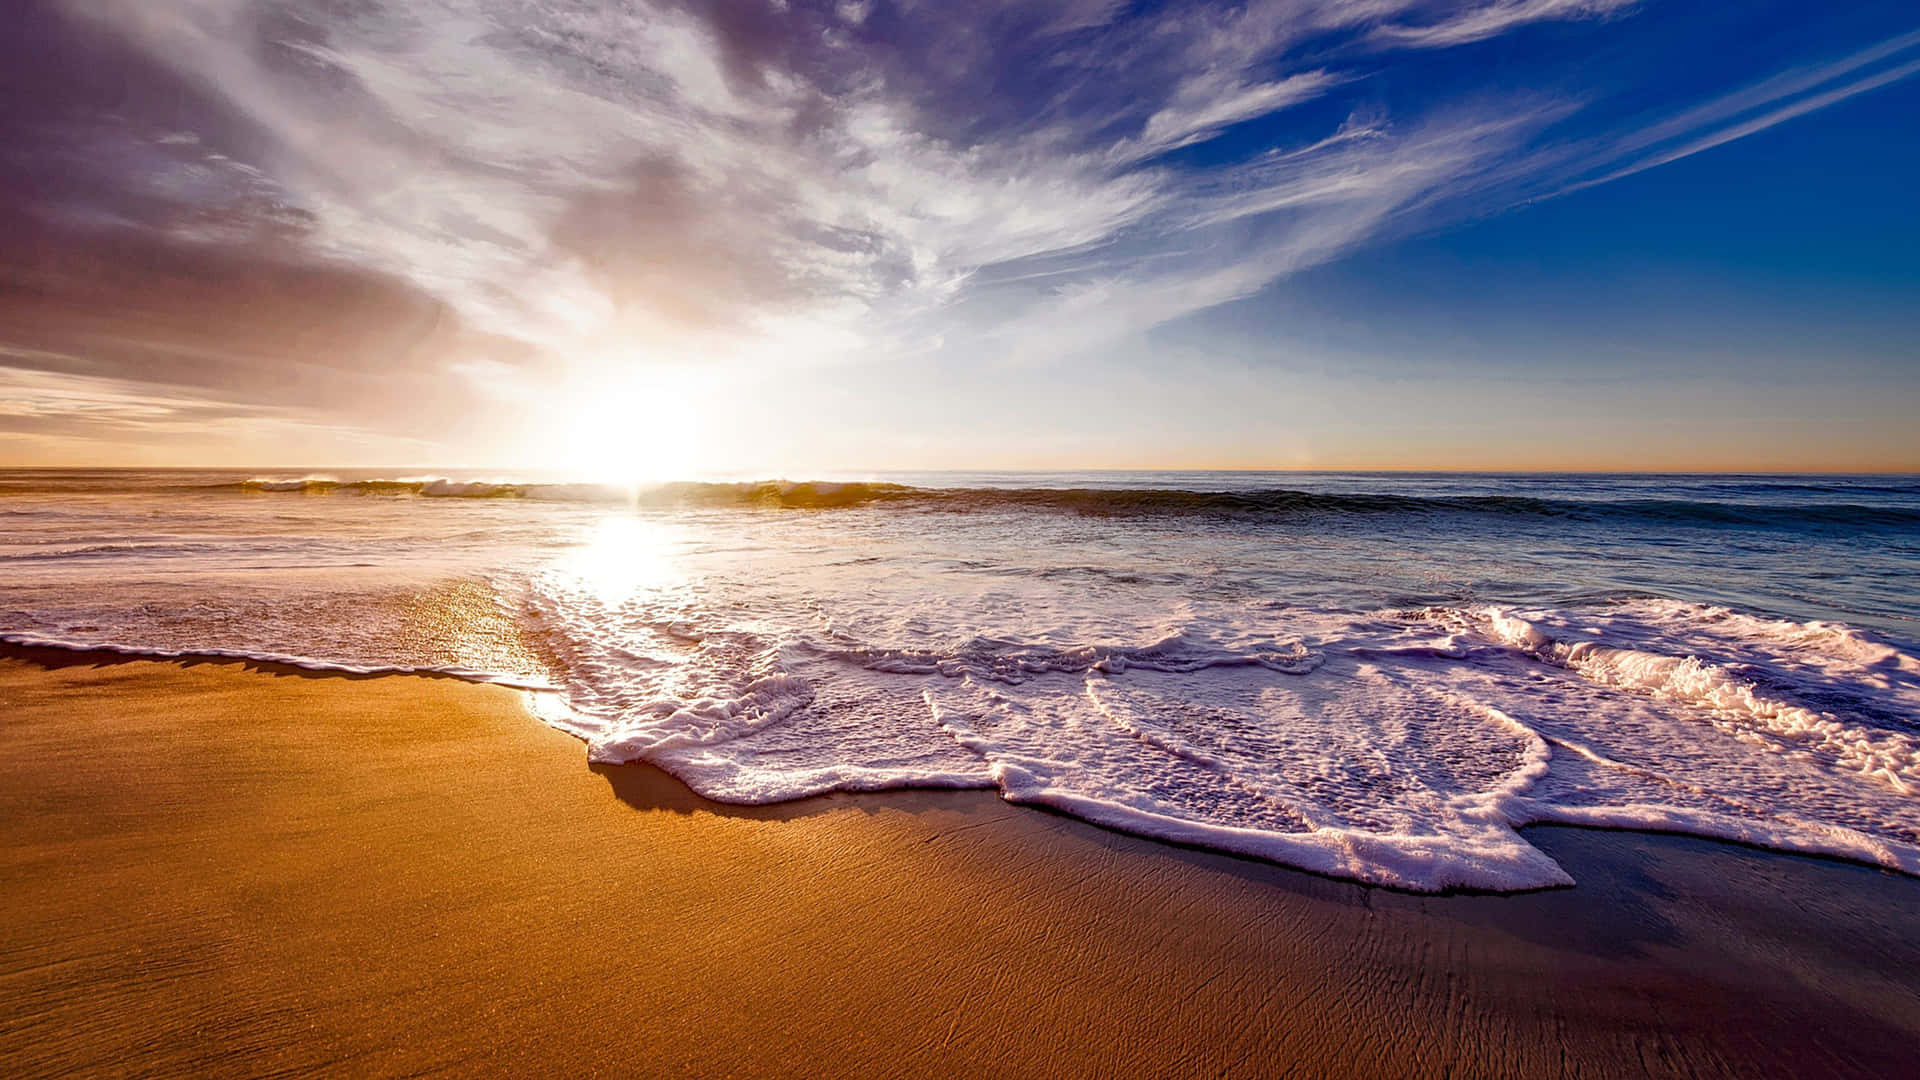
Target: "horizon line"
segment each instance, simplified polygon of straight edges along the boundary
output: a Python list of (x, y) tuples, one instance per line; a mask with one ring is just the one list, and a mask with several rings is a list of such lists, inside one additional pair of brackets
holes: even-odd
[[(1288, 473), (1334, 473), (1390, 475), (1492, 475), (1525, 476), (1582, 475), (1645, 476), (1882, 476), (1920, 477), (1920, 465), (1885, 469), (1825, 468), (1621, 468), (1589, 467), (1553, 468), (1388, 467), (1347, 467), (1329, 466), (1238, 466), (1224, 467), (1156, 466), (1029, 467), (953, 466), (926, 468), (829, 467), (794, 473), (722, 470), (676, 478), (648, 478), (635, 486), (655, 486), (678, 483), (801, 482), (830, 479), (826, 474), (963, 474), (967, 473), (1046, 474), (1075, 473), (1207, 473), (1230, 474)], [(24, 465), (0, 463), (0, 472), (98, 471), (199, 472), (358, 472), (389, 471), (413, 473), (468, 472), (567, 474), (567, 469), (549, 466), (439, 465), (390, 464), (374, 465), (139, 465), (60, 464)], [(616, 478), (581, 478), (577, 482), (624, 483)]]

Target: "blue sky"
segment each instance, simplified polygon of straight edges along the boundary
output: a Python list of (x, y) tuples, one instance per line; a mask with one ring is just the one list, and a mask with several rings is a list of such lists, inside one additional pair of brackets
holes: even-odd
[(1908, 3), (1692, 5), (1658, 0), (1293, 0), (1250, 4), (721, 2), (636, 5), (586, 0), (473, 0), (449, 5), (32, 0), (0, 82), (0, 182), (19, 243), (0, 257), (0, 462), (541, 466), (581, 471), (806, 473), (899, 467), (1920, 468), (1920, 217), (1910, 193), (1920, 156), (1920, 20)]

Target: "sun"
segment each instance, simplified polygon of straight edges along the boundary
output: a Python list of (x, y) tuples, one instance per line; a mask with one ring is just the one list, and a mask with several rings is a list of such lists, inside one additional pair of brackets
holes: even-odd
[(571, 476), (589, 481), (637, 486), (696, 478), (705, 462), (701, 386), (682, 372), (664, 371), (624, 371), (571, 381), (552, 416), (544, 422), (542, 459)]

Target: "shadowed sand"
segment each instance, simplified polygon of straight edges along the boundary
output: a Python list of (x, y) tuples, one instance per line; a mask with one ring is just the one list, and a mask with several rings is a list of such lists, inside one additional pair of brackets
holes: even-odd
[(1680, 838), (1562, 829), (1528, 830), (1581, 884), (1524, 896), (1418, 897), (1131, 838), (974, 792), (835, 796), (752, 810), (711, 804), (651, 768), (587, 768), (579, 742), (531, 721), (517, 692), (442, 680), (295, 678), (228, 665), (133, 663), (56, 668), (0, 660), (0, 1075), (511, 1072), (556, 1075), (1268, 1075), (1899, 1075), (1920, 1045), (1920, 882), (1868, 868)]

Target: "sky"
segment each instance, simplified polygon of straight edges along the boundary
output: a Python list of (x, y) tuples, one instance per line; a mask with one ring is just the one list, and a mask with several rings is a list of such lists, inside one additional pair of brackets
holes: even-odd
[(933, 469), (1185, 468), (1920, 471), (1920, 11), (1902, 2), (1697, 4), (1670, 0), (1283, 0), (1245, 4), (906, 0), (14, 0), (0, 45), (0, 465), (536, 468), (611, 478)]

